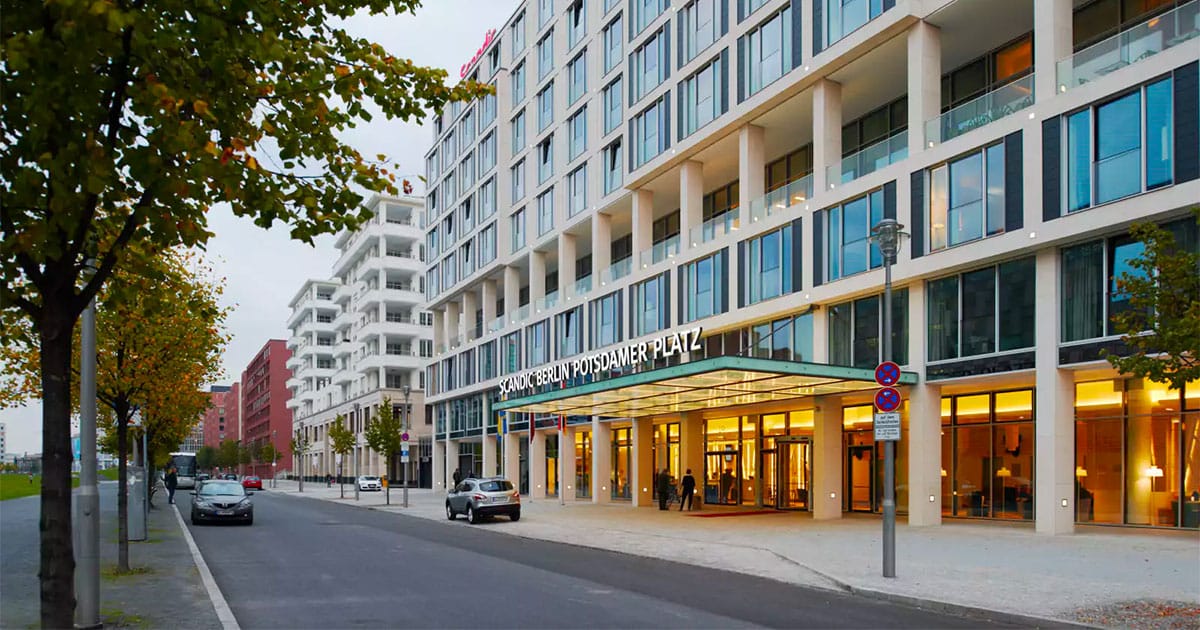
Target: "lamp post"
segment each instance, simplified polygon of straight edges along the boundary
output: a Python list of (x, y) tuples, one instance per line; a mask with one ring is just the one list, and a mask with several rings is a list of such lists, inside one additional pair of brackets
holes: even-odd
[[(402, 455), (401, 459), (403, 490), (403, 507), (408, 508), (408, 481), (407, 477), (408, 469), (408, 449), (402, 448)], [(403, 433), (407, 436), (410, 426), (410, 421), (409, 402), (411, 389), (410, 385), (406, 384), (403, 387), (403, 392), (405, 404), (402, 410), (402, 421)]]
[(299, 483), (299, 492), (302, 493), (304, 488), (303, 463), (303, 455), (304, 447), (301, 441), (301, 429), (296, 429), (294, 441), (296, 447), (293, 455), (296, 460)]
[(276, 487), (277, 469), (278, 451), (276, 446), (277, 442), (277, 430), (272, 430), (272, 479), (271, 486), (273, 489)]
[(358, 479), (359, 475), (359, 434), (358, 430), (360, 407), (359, 403), (355, 403), (354, 406), (354, 446), (353, 450), (354, 462), (354, 476), (355, 480), (354, 485), (355, 501), (359, 500), (360, 491)]
[[(892, 361), (892, 266), (895, 262), (903, 227), (896, 219), (886, 218), (875, 225), (872, 231), (873, 240), (880, 250), (883, 257), (885, 276), (883, 312), (883, 328), (882, 361)], [(883, 510), (883, 577), (896, 577), (895, 559), (895, 524), (896, 516), (895, 493), (895, 441), (884, 441), (884, 487)]]

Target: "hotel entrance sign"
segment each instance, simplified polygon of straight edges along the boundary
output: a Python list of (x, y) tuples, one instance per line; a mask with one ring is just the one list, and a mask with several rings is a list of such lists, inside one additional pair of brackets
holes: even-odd
[(901, 434), (901, 422), (899, 412), (876, 412), (874, 415), (874, 437), (875, 441), (899, 441)]

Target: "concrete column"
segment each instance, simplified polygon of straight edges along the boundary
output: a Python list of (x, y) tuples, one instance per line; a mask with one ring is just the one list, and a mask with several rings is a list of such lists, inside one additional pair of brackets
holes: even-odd
[[(828, 314), (827, 308), (814, 308), (812, 313), (813, 331), (813, 357), (807, 360), (817, 363), (827, 363), (829, 355)], [(812, 265), (805, 265), (804, 268), (807, 269)], [(811, 233), (811, 230), (805, 230), (805, 233)]]
[[(749, 224), (751, 202), (761, 199), (765, 193), (765, 174), (764, 128), (753, 125), (745, 125), (739, 129), (739, 211), (741, 225), (745, 226)], [(840, 123), (837, 131), (840, 138)]]
[(576, 281), (575, 268), (575, 262), (577, 257), (576, 246), (576, 235), (567, 233), (560, 233), (558, 239), (558, 286), (553, 288), (559, 291), (559, 302), (565, 301)]
[(940, 30), (923, 20), (914, 24), (908, 32), (907, 40), (908, 60), (908, 128), (909, 154), (913, 155), (925, 149), (927, 141), (940, 141), (940, 137), (926, 138), (925, 129), (925, 122), (940, 115), (941, 63)]
[(546, 433), (542, 431), (537, 431), (530, 442), (528, 467), (529, 471), (530, 494), (531, 498), (538, 499), (546, 498), (547, 494), (546, 445)]
[(631, 485), (632, 503), (635, 508), (653, 504), (653, 488), (656, 470), (653, 455), (653, 429), (651, 417), (634, 419), (631, 433), (632, 441), (632, 476)]
[(520, 440), (527, 439), (526, 436), (520, 433), (510, 433), (503, 437), (502, 448), (504, 449), (503, 476), (510, 480), (513, 484), (519, 488), (520, 483), (519, 450)]
[(1073, 0), (1040, 0), (1034, 3), (1034, 40), (1033, 44), (1035, 77), (1034, 82), (1035, 99), (1039, 102), (1052, 98), (1059, 90), (1057, 79), (1057, 62), (1071, 55), (1073, 48)]
[(504, 305), (505, 313), (509, 318), (509, 324), (514, 323), (514, 317), (519, 306), (520, 284), (520, 268), (513, 266), (506, 266), (504, 269)]
[(840, 398), (826, 396), (817, 399), (814, 411), (813, 478), (814, 494), (812, 501), (813, 518), (819, 520), (842, 518), (843, 466), (842, 423), (841, 403)]
[(576, 491), (575, 486), (575, 428), (568, 427), (561, 433), (562, 440), (559, 446), (560, 470), (560, 487), (564, 493), (565, 500), (570, 501), (574, 500)]
[(461, 329), (460, 324), (460, 306), (458, 302), (451, 301), (446, 304), (445, 334), (446, 342), (448, 348), (456, 346)]
[(702, 501), (704, 492), (704, 485), (706, 477), (704, 456), (705, 448), (703, 428), (703, 421), (698, 414), (683, 414), (680, 420), (680, 432), (681, 472), (685, 474), (689, 468), (697, 481), (696, 494), (693, 499), (694, 503)]
[(457, 440), (451, 440), (447, 439), (445, 442), (444, 478), (447, 489), (453, 486), (453, 473), (458, 467), (459, 444)]
[(443, 309), (436, 309), (432, 311), (433, 321), (433, 341), (435, 348), (441, 346), (445, 341), (445, 313)]
[(461, 313), (462, 327), (465, 333), (465, 339), (469, 340), (475, 338), (476, 311), (478, 310), (478, 298), (475, 292), (469, 290), (463, 294), (462, 300)]
[(681, 251), (693, 246), (701, 245), (699, 237), (693, 240), (691, 234), (692, 230), (700, 227), (703, 222), (703, 196), (704, 192), (703, 163), (694, 160), (690, 160), (683, 163), (680, 175), (680, 229)]
[(485, 434), (482, 439), (482, 443), (483, 455), (482, 459), (483, 465), (483, 470), (482, 474), (485, 476), (493, 476), (501, 474), (499, 463), (496, 456), (497, 437), (494, 435), (487, 435)]
[(487, 328), (497, 316), (496, 308), (497, 292), (496, 281), (492, 279), (486, 279), (481, 286), (481, 303), (484, 331), (485, 335), (487, 332)]
[(598, 416), (593, 416), (592, 423), (592, 499), (593, 503), (611, 503), (612, 481), (612, 459), (611, 428), (609, 422), (601, 422)]
[[(923, 382), (908, 388), (908, 481), (909, 491), (908, 498), (909, 524), (913, 526), (937, 525), (941, 523), (942, 506), (940, 386)], [(924, 374), (926, 342), (926, 319), (924, 283), (917, 282), (908, 286), (909, 360), (906, 370)]]
[(611, 255), (612, 238), (611, 233), (611, 216), (603, 213), (594, 213), (592, 224), (592, 254), (593, 276), (593, 286), (598, 287), (601, 280), (600, 276), (606, 272), (612, 264)]
[(536, 305), (545, 296), (546, 290), (545, 282), (546, 270), (546, 256), (545, 252), (535, 250), (530, 252), (529, 259), (529, 297), (530, 303)]
[(1038, 251), (1036, 261), (1036, 284), (1038, 297), (1035, 313), (1035, 362), (1037, 378), (1035, 406), (1035, 529), (1039, 534), (1073, 534), (1076, 497), (1074, 471), (1074, 394), (1072, 373), (1058, 368), (1058, 310), (1062, 296), (1059, 283), (1060, 256), (1054, 248)]
[(829, 182), (827, 178), (827, 169), (831, 166), (840, 164), (842, 151), (841, 141), (842, 119), (842, 106), (841, 85), (823, 78), (815, 84), (813, 92), (813, 160), (814, 166), (813, 175), (814, 195), (829, 189)]
[(641, 254), (650, 251), (653, 245), (653, 224), (654, 218), (653, 193), (647, 189), (638, 189), (633, 192), (632, 199), (632, 246), (635, 268), (642, 267)]

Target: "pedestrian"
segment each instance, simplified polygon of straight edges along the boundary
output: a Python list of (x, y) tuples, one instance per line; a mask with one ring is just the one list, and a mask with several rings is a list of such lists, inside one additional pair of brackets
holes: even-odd
[(326, 474), (327, 487), (331, 487), (332, 477), (333, 476), (329, 473)]
[(460, 469), (457, 467), (453, 474), (453, 480), (455, 488), (462, 482), (463, 476)]
[(659, 510), (668, 510), (667, 504), (671, 486), (671, 480), (669, 470), (664, 468), (659, 475), (656, 488), (659, 500)]
[(682, 490), (680, 500), (680, 511), (683, 511), (685, 502), (689, 511), (692, 509), (693, 497), (695, 491), (696, 483), (695, 479), (692, 475), (692, 469), (688, 468), (682, 482)]
[(178, 484), (177, 470), (174, 466), (168, 467), (168, 469), (164, 479), (164, 482), (168, 492), (168, 504), (174, 504), (174, 495)]
[(32, 471), (28, 473), (28, 482), (31, 486), (33, 484), (34, 476), (33, 472)]

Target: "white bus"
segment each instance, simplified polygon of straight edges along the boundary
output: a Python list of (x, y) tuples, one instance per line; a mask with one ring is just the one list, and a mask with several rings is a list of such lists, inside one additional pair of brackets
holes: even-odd
[(197, 474), (196, 453), (192, 452), (171, 452), (171, 464), (176, 468), (177, 482), (177, 488), (182, 489), (187, 489), (194, 488)]

